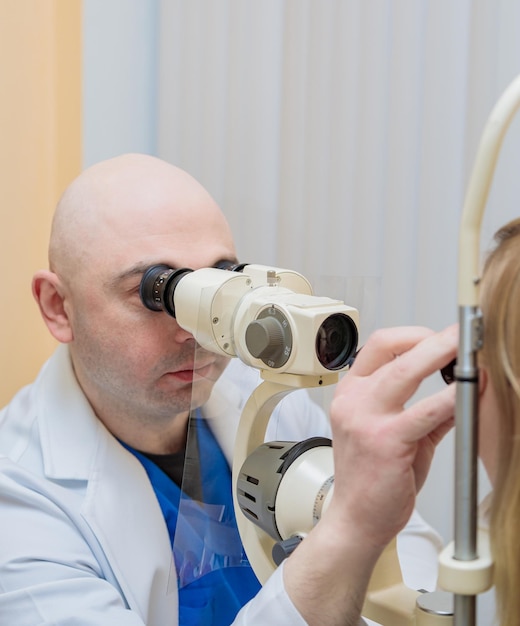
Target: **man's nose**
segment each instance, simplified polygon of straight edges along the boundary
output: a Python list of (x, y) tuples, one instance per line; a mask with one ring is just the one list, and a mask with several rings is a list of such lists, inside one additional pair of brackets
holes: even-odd
[(192, 341), (195, 342), (194, 336), (189, 332), (183, 329), (177, 322), (172, 320), (174, 327), (173, 331), (174, 340), (179, 343), (184, 343), (188, 341)]

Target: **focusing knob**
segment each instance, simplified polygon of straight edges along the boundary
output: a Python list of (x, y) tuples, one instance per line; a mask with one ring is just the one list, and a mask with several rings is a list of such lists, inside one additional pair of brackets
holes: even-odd
[(245, 334), (245, 341), (247, 348), (252, 356), (261, 360), (270, 367), (275, 368), (280, 367), (286, 363), (291, 353), (292, 347), (292, 335), (289, 323), (283, 312), (274, 306), (270, 306), (260, 312), (257, 319), (248, 324)]
[(280, 323), (277, 319), (272, 317), (259, 320), (255, 320), (248, 325), (246, 332), (246, 344), (251, 354), (256, 358), (264, 358), (275, 357), (279, 351), (283, 341), (283, 329)]

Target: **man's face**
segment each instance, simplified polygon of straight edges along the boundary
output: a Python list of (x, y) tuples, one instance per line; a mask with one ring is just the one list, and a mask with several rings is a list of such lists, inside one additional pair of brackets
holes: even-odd
[(211, 266), (221, 260), (235, 260), (235, 252), (226, 222), (212, 211), (204, 220), (204, 212), (195, 210), (192, 215), (186, 215), (182, 226), (165, 212), (162, 220), (135, 220), (129, 224), (110, 224), (103, 234), (103, 246), (95, 242), (100, 254), (90, 257), (88, 267), (81, 268), (75, 285), (68, 285), (71, 296), (68, 303), (68, 312), (73, 331), (71, 351), (76, 374), (87, 396), (100, 416), (108, 412), (130, 416), (141, 421), (158, 424), (205, 402), (209, 395), (213, 383), (222, 372), (227, 362), (225, 358), (201, 349), (190, 334), (183, 330), (172, 317), (162, 312), (154, 312), (145, 308), (140, 299), (139, 288), (143, 273), (151, 265), (164, 264), (174, 268), (187, 267), (194, 269)]

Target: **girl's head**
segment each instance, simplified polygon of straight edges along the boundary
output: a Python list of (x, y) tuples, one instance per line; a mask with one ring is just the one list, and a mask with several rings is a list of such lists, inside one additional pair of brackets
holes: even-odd
[(496, 246), (487, 258), (482, 279), (480, 303), (483, 315), (484, 331), (484, 342), (480, 360), (481, 385), (479, 410), (480, 426), (480, 454), (494, 488), (490, 511), (491, 541), (495, 566), (495, 583), (500, 626), (512, 626), (517, 623), (520, 612), (520, 596), (517, 591), (520, 580), (520, 534), (518, 524), (520, 517), (520, 219), (516, 219), (503, 227), (495, 235)]
[(520, 445), (520, 319), (520, 271), (520, 218), (502, 227), (495, 235), (496, 246), (489, 255), (485, 264), (482, 281), (480, 302), (484, 321), (484, 344), (481, 354), (482, 388), (480, 413), (483, 432), (496, 431), (495, 437), (481, 436), (481, 454), (492, 483), (502, 482), (509, 471), (509, 466), (516, 451), (514, 447)]

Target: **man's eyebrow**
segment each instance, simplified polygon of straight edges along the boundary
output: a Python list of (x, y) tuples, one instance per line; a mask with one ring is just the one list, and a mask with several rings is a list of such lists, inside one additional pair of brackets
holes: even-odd
[(139, 263), (123, 271), (119, 274), (111, 278), (107, 283), (107, 287), (115, 287), (121, 282), (123, 282), (131, 278), (141, 278), (145, 271), (149, 268), (155, 264), (145, 263)]

